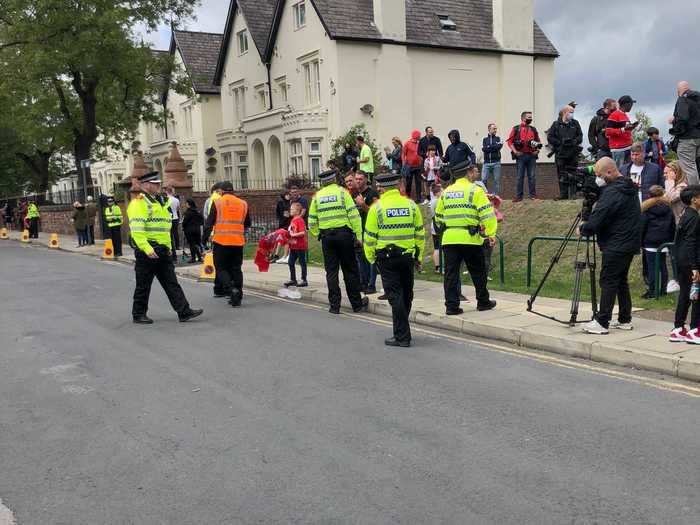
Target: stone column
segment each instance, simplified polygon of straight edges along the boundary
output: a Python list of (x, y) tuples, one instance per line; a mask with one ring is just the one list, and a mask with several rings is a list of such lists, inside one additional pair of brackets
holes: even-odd
[(177, 143), (173, 141), (170, 155), (165, 166), (162, 182), (162, 188), (172, 187), (177, 195), (185, 199), (192, 197), (193, 185), (189, 177), (187, 167), (177, 148)]

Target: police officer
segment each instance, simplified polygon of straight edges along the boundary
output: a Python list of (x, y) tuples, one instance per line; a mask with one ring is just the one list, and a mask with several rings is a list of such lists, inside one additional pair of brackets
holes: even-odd
[(320, 236), (322, 246), (330, 306), (329, 313), (340, 314), (341, 293), (338, 277), (339, 268), (342, 268), (346, 291), (354, 312), (367, 311), (368, 299), (361, 296), (361, 289), (358, 266), (354, 249), (356, 245), (361, 244), (362, 230), (360, 215), (352, 198), (348, 192), (336, 183), (336, 170), (329, 170), (318, 175), (322, 187), (314, 196), (310, 206), (308, 218), (309, 229), (314, 236)]
[(398, 187), (401, 178), (401, 174), (387, 173), (376, 176), (378, 190), (381, 194), (380, 199), (369, 209), (365, 225), (364, 244), (364, 251), (368, 261), (372, 264), (376, 261), (380, 271), (385, 292), (392, 309), (393, 329), (393, 337), (384, 340), (387, 346), (409, 347), (411, 342), (409, 315), (412, 307), (414, 280), (414, 266), (420, 267), (424, 249), (424, 226), (420, 210), (414, 202), (400, 194)]
[(170, 210), (160, 193), (160, 174), (156, 171), (145, 174), (138, 179), (142, 190), (129, 204), (127, 213), (131, 235), (130, 241), (135, 253), (136, 288), (134, 292), (132, 313), (134, 324), (152, 324), (153, 320), (146, 315), (153, 277), (157, 278), (164, 290), (173, 308), (177, 312), (180, 322), (185, 322), (202, 314), (204, 310), (191, 308), (177, 280), (172, 259), (171, 229), (172, 221)]
[(496, 245), (497, 220), (491, 203), (482, 188), (465, 178), (468, 168), (473, 164), (469, 160), (449, 168), (454, 182), (443, 192), (438, 202), (435, 214), (436, 225), (442, 230), (442, 246), (445, 264), (444, 288), (446, 311), (446, 315), (458, 315), (464, 312), (459, 306), (460, 280), (460, 268), (464, 260), (476, 290), (477, 310), (484, 311), (492, 309), (496, 306), (496, 302), (491, 300), (487, 288), (487, 272), (483, 250), (484, 241), (481, 232), (482, 228), (491, 245)]
[(109, 237), (112, 240), (115, 256), (120, 257), (122, 256), (122, 248), (121, 227), (123, 223), (123, 218), (121, 209), (115, 202), (114, 198), (110, 196), (107, 199), (107, 205), (104, 209), (105, 220), (109, 231)]
[(222, 196), (214, 202), (207, 217), (206, 228), (212, 231), (213, 256), (216, 273), (215, 293), (231, 297), (228, 303), (235, 307), (239, 307), (242, 301), (243, 277), (242, 271), (243, 251), (245, 244), (245, 230), (250, 227), (250, 220), (247, 203), (233, 194), (233, 184), (229, 181), (223, 181), (221, 185)]
[(26, 219), (28, 223), (29, 234), (29, 238), (38, 239), (39, 225), (39, 221), (40, 215), (38, 207), (34, 201), (28, 203)]

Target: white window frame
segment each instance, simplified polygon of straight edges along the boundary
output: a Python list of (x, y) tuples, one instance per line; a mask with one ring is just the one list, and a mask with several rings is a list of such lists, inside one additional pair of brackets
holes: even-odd
[(248, 52), (249, 48), (248, 29), (243, 29), (236, 33), (236, 38), (238, 54), (240, 57)]
[(246, 89), (242, 80), (235, 83), (230, 84), (230, 91), (233, 104), (234, 116), (236, 121), (236, 125), (240, 126), (247, 115), (246, 114), (245, 93)]
[(233, 156), (231, 152), (223, 152), (222, 155), (222, 162), (223, 168), (224, 180), (229, 181), (233, 181)]
[(182, 106), (182, 115), (183, 119), (184, 133), (186, 138), (193, 138), (193, 131), (192, 104), (189, 102)]
[(286, 76), (275, 79), (276, 88), (279, 93), (280, 100), (282, 104), (288, 104), (288, 86)]
[[(316, 138), (307, 140), (309, 174), (308, 174), (309, 178), (314, 181), (318, 179), (318, 175), (323, 171), (322, 148), (322, 139)], [(316, 160), (318, 163), (318, 169), (314, 173), (314, 166)], [(313, 147), (317, 144), (317, 148)]]
[(303, 145), (301, 139), (297, 139), (293, 140), (290, 140), (288, 144), (289, 148), (290, 175), (301, 176), (304, 174), (304, 158)]
[(295, 31), (303, 28), (306, 24), (306, 4), (305, 0), (301, 0), (293, 5), (293, 23)]
[(304, 87), (306, 106), (318, 106), (321, 102), (321, 81), (320, 68), (321, 60), (317, 53), (306, 57), (300, 61), (300, 70)]
[(236, 154), (237, 166), (237, 173), (240, 189), (248, 189), (250, 184), (249, 177), (249, 171), (248, 152), (240, 152)]
[(257, 97), (260, 108), (262, 112), (268, 111), (269, 107), (269, 90), (267, 84), (263, 83), (255, 87), (256, 99)]

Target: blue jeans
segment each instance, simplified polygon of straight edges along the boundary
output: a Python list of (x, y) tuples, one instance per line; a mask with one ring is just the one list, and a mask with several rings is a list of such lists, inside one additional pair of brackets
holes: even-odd
[(612, 152), (612, 157), (616, 164), (619, 170), (624, 164), (631, 162), (631, 153), (630, 149), (622, 151), (616, 151)]
[(533, 154), (529, 153), (525, 153), (516, 158), (517, 177), (516, 194), (517, 199), (522, 199), (524, 192), (524, 181), (526, 174), (528, 181), (528, 188), (529, 196), (532, 198), (536, 197), (536, 163), (537, 157)]
[(358, 250), (357, 257), (360, 274), (360, 281), (363, 288), (376, 288), (377, 271), (377, 267), (376, 263), (370, 264), (362, 251)]
[(495, 195), (500, 195), (501, 166), (501, 162), (494, 162), (492, 163), (484, 163), (482, 171), (482, 180), (484, 184), (488, 187), (487, 181), (492, 177), (494, 181), (492, 191)]

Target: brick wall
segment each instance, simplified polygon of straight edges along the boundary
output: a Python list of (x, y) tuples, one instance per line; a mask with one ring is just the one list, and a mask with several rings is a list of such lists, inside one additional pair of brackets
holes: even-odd
[[(47, 233), (55, 233), (69, 235), (77, 235), (74, 227), (71, 221), (74, 209), (71, 205), (53, 205), (51, 206), (40, 206), (40, 231)], [(102, 238), (100, 221), (98, 216), (95, 221), (95, 235), (98, 240)], [(125, 214), (125, 207), (121, 204), (123, 213)]]

